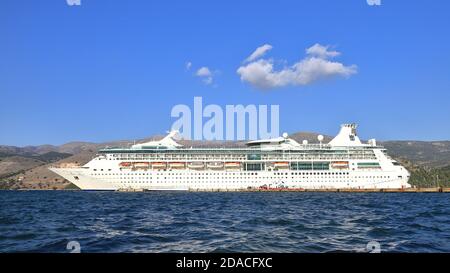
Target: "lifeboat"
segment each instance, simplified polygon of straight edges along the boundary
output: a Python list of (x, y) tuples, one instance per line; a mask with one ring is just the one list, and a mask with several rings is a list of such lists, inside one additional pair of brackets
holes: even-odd
[(184, 169), (185, 167), (185, 163), (183, 162), (170, 162), (169, 164), (170, 168), (175, 169)]
[(207, 165), (208, 168), (213, 169), (222, 169), (224, 167), (224, 163), (222, 162), (208, 162)]
[(189, 162), (188, 164), (188, 168), (193, 169), (203, 169), (205, 166), (204, 162)]
[(225, 164), (225, 168), (239, 168), (241, 167), (241, 163), (239, 162), (226, 162)]
[(275, 168), (289, 168), (289, 162), (274, 162), (273, 164)]
[(349, 167), (349, 162), (347, 161), (335, 161), (331, 163), (331, 167), (335, 169), (348, 169)]
[(149, 167), (149, 163), (147, 162), (134, 162), (133, 165), (135, 168), (147, 168)]
[(150, 165), (152, 165), (153, 169), (162, 169), (167, 167), (165, 166), (167, 166), (165, 162), (154, 162)]
[(131, 167), (132, 165), (132, 163), (130, 162), (122, 162), (118, 165), (121, 167)]

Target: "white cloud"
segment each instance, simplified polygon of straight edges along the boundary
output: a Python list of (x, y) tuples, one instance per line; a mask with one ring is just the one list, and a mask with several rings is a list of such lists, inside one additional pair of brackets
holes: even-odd
[(264, 44), (256, 49), (248, 58), (246, 58), (245, 62), (250, 62), (258, 58), (263, 56), (266, 52), (272, 49), (272, 46), (268, 44)]
[(205, 77), (213, 75), (212, 74), (208, 67), (201, 67), (201, 68), (197, 70), (196, 75), (201, 77)]
[(290, 66), (277, 71), (274, 68), (274, 62), (270, 59), (260, 59), (249, 63), (238, 68), (237, 72), (240, 76), (241, 80), (261, 89), (269, 89), (291, 85), (307, 85), (319, 80), (337, 76), (349, 77), (353, 74), (357, 73), (357, 65), (346, 66), (341, 63), (328, 60), (331, 58), (338, 56), (340, 53), (336, 51), (328, 51), (328, 46), (324, 46), (316, 44), (306, 50), (307, 56), (303, 59)]
[(367, 0), (367, 4), (371, 6), (380, 6), (381, 4), (381, 0)]
[(336, 51), (330, 51), (328, 50), (329, 46), (323, 46), (317, 43), (316, 44), (306, 50), (306, 52), (308, 55), (320, 57), (320, 58), (335, 57), (339, 55), (340, 55), (340, 53)]
[(188, 61), (190, 62), (187, 62), (185, 66), (186, 70), (190, 70), (190, 69), (192, 66), (192, 62)]
[(213, 78), (211, 77), (207, 77), (202, 80), (206, 85), (208, 85), (212, 84), (213, 80)]
[(197, 70), (195, 75), (203, 79), (201, 80), (207, 85), (209, 85), (213, 83), (213, 74), (208, 67), (201, 67), (201, 68)]

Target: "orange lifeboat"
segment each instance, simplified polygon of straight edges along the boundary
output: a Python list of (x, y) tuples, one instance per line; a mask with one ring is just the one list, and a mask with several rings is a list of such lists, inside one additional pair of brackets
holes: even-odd
[(175, 169), (184, 169), (185, 167), (185, 163), (183, 162), (170, 162), (169, 164), (170, 168)]
[(134, 162), (133, 164), (133, 168), (136, 169), (148, 169), (149, 167), (149, 163), (147, 162)]
[(239, 168), (241, 167), (241, 163), (239, 162), (226, 162), (225, 164), (225, 168)]
[(151, 164), (154, 170), (155, 169), (162, 169), (166, 168), (167, 164), (164, 162), (152, 162)]
[(118, 165), (121, 167), (131, 167), (132, 163), (130, 162), (122, 162)]
[(275, 162), (273, 163), (274, 167), (279, 168), (289, 168), (289, 162)]
[(348, 169), (349, 167), (349, 162), (347, 161), (334, 161), (331, 163), (331, 167), (335, 169)]

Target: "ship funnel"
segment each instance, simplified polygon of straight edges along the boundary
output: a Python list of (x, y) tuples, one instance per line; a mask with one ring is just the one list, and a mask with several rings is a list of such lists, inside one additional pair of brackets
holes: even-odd
[(356, 132), (357, 124), (353, 123), (349, 124), (342, 124), (341, 127), (340, 131), (329, 143), (330, 145), (335, 146), (359, 146), (363, 145), (358, 137)]
[(181, 138), (180, 134), (178, 130), (170, 130), (172, 131), (167, 131), (168, 135), (165, 137), (164, 138), (164, 139), (168, 139), (168, 138), (176, 140), (179, 140)]
[(179, 132), (177, 130), (173, 130), (169, 132), (167, 136), (166, 135), (163, 139), (156, 141), (150, 141), (145, 143), (137, 144), (133, 145), (132, 148), (137, 149), (142, 148), (149, 147), (156, 148), (154, 147), (159, 147), (174, 148), (183, 146), (174, 141), (174, 138), (178, 136)]

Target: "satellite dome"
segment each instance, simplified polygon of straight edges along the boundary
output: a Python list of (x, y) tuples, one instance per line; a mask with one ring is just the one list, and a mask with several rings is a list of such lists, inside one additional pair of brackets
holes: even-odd
[(318, 135), (317, 138), (319, 141), (319, 142), (323, 141), (324, 137), (323, 135)]
[(307, 145), (308, 143), (308, 141), (306, 139), (302, 141), (303, 146), (304, 145)]
[(284, 132), (282, 135), (283, 138), (288, 138), (288, 133)]

